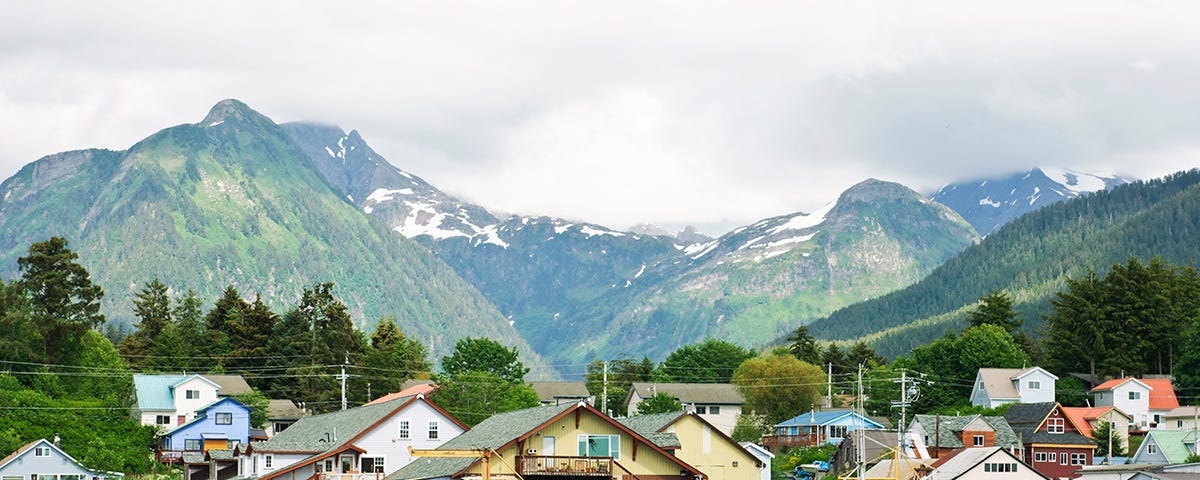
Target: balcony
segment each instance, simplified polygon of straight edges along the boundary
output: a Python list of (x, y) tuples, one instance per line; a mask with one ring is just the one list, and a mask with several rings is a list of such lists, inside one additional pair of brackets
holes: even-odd
[[(156, 461), (163, 463), (182, 463), (182, 458), (183, 454), (188, 452), (180, 451), (159, 450), (155, 452)], [(200, 452), (192, 452), (196, 454)]]
[(772, 451), (777, 451), (782, 448), (789, 447), (807, 447), (830, 443), (822, 436), (811, 434), (803, 435), (764, 435), (761, 440), (764, 447)]
[(591, 477), (613, 477), (616, 470), (625, 470), (610, 457), (577, 457), (555, 456), (519, 456), (517, 460), (517, 469), (519, 474), (523, 476), (537, 475), (552, 476)]

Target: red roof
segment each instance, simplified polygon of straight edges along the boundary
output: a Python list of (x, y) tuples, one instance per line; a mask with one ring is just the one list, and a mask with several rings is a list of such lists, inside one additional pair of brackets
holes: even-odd
[(1141, 379), (1141, 381), (1152, 387), (1149, 397), (1149, 410), (1171, 410), (1179, 407), (1180, 405), (1172, 385), (1169, 379)]
[(1063, 413), (1076, 427), (1081, 435), (1090, 438), (1092, 437), (1093, 428), (1089, 421), (1097, 418), (1115, 407), (1109, 406), (1103, 407), (1061, 407)]
[(1151, 388), (1149, 395), (1149, 403), (1148, 408), (1151, 410), (1171, 410), (1179, 407), (1179, 403), (1171, 383), (1169, 379), (1140, 379), (1128, 377), (1109, 380), (1095, 387), (1090, 391), (1103, 391), (1110, 390), (1128, 381), (1135, 380), (1144, 384)]
[(389, 394), (378, 398), (367, 403), (366, 405), (370, 405), (390, 401), (399, 398), (421, 394), (427, 396), (432, 392), (437, 389), (437, 386), (431, 383), (419, 384), (411, 386), (399, 392)]

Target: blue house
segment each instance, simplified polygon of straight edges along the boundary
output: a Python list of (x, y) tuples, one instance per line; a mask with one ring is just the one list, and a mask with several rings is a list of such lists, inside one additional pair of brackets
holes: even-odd
[(850, 410), (827, 410), (806, 412), (774, 426), (774, 435), (763, 436), (763, 444), (769, 448), (775, 448), (787, 446), (808, 446), (840, 443), (847, 434), (858, 429), (883, 429), (885, 425)]
[(250, 432), (250, 417), (251, 409), (238, 401), (228, 397), (219, 399), (196, 410), (195, 418), (159, 436), (159, 452), (203, 452), (215, 449), (230, 449), (240, 443), (244, 444), (248, 443)]
[(27, 479), (48, 480), (117, 480), (123, 478), (123, 473), (97, 471), (85, 467), (59, 447), (57, 436), (54, 443), (41, 439), (28, 443), (0, 460), (0, 478), (19, 480)]

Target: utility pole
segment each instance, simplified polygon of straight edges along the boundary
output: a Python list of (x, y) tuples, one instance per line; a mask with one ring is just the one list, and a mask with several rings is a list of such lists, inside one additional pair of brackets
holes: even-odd
[(605, 415), (611, 415), (607, 409), (607, 399), (608, 367), (608, 361), (604, 361), (603, 364), (602, 389), (601, 406), (601, 411), (605, 413)]
[[(864, 472), (866, 451), (865, 446), (865, 433), (863, 428), (857, 428), (857, 444), (856, 453), (858, 469), (858, 479), (863, 479)], [(857, 394), (857, 402), (859, 406), (859, 415), (865, 415), (865, 407), (863, 399), (862, 370), (862, 365), (860, 364), (858, 369), (857, 382), (858, 391)]]
[(348, 355), (344, 359), (344, 363), (341, 368), (340, 378), (341, 382), (341, 410), (347, 410), (346, 389), (346, 376), (345, 365), (348, 364)]
[(831, 361), (828, 365), (827, 378), (827, 394), (825, 408), (832, 408), (832, 365)]

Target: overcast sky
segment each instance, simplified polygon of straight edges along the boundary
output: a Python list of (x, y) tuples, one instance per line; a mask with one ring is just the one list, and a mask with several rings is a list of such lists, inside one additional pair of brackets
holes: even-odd
[(393, 164), (445, 190), (493, 209), (587, 220), (620, 229), (642, 222), (703, 225), (709, 232), (771, 216), (816, 209), (853, 184), (870, 177), (896, 181), (926, 193), (948, 182), (1043, 165), (1148, 178), (1200, 165), (1200, 5), (1181, 2), (908, 2), (655, 2), (639, 1), (186, 2), (0, 2), (0, 179), (48, 153), (90, 147), (124, 149), (165, 126), (198, 122), (222, 98), (237, 98), (278, 122), (310, 119), (356, 130)]

